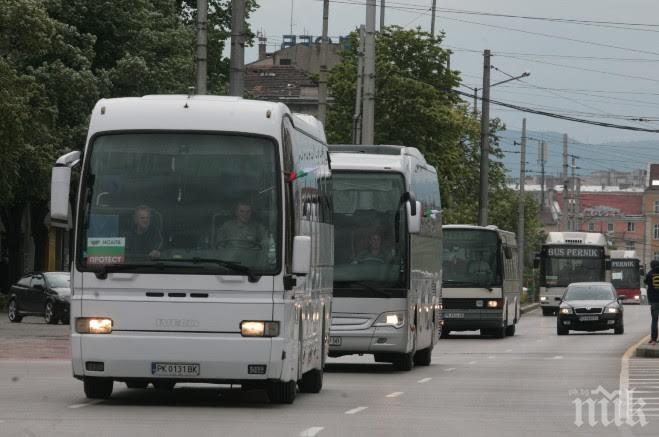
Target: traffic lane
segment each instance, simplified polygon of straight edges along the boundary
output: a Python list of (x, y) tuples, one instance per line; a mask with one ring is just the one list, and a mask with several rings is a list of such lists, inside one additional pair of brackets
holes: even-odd
[(12, 359), (16, 360), (35, 359), (70, 359), (69, 325), (48, 325), (41, 317), (25, 317), (21, 323), (10, 323), (5, 314), (0, 314), (0, 359)]

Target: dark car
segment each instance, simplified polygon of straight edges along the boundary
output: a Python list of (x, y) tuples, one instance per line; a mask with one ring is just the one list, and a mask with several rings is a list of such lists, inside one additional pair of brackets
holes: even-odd
[(569, 284), (561, 300), (557, 320), (557, 335), (568, 335), (570, 330), (585, 331), (597, 331), (614, 329), (615, 334), (624, 334), (624, 329), (622, 297), (618, 296), (612, 284), (607, 282), (582, 282)]
[(8, 315), (11, 322), (16, 323), (21, 322), (24, 316), (42, 316), (48, 324), (56, 324), (60, 321), (65, 324), (69, 324), (70, 290), (70, 274), (66, 272), (36, 272), (25, 275), (15, 284), (11, 288), (9, 294)]

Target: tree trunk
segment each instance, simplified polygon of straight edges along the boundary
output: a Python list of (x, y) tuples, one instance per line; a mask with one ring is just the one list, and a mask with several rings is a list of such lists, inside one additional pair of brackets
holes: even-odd
[(8, 268), (8, 275), (2, 279), (1, 287), (6, 290), (12, 284), (24, 273), (23, 268), (23, 241), (21, 227), (22, 215), (27, 204), (21, 203), (15, 205), (0, 207), (0, 213), (6, 232), (7, 255), (9, 263)]

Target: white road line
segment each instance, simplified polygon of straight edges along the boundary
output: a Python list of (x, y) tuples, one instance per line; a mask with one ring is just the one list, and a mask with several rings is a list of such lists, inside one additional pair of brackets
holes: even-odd
[(86, 407), (92, 405), (102, 402), (102, 400), (95, 400), (85, 403), (71, 405), (67, 408), (73, 409), (77, 409)]
[(399, 396), (403, 394), (405, 392), (394, 392), (387, 395), (385, 396), (388, 398), (394, 398)]
[(478, 362), (476, 361), (472, 361), (467, 364), (471, 365), (475, 364)]
[(353, 415), (358, 413), (367, 409), (369, 407), (363, 406), (358, 407), (347, 411), (344, 413), (348, 415)]
[(557, 355), (558, 356), (554, 356), (552, 359), (558, 360), (563, 359), (563, 356)]
[(317, 427), (311, 427), (302, 431), (299, 435), (299, 436), (304, 437), (313, 437), (317, 435), (318, 433), (324, 429), (324, 427), (320, 427), (316, 426)]
[(508, 353), (514, 351), (511, 349), (507, 349), (506, 352)]
[(454, 370), (457, 368), (448, 368), (444, 369), (444, 371), (449, 372)]
[(496, 357), (494, 355), (490, 355), (489, 357), (488, 355), (488, 359), (493, 359)]
[(623, 355), (621, 362), (621, 367), (619, 380), (619, 384), (621, 419), (626, 421), (627, 417), (627, 411), (629, 408), (629, 364), (637, 346), (648, 340), (649, 336), (645, 336), (634, 345), (627, 349), (627, 350)]
[(417, 383), (425, 383), (431, 380), (432, 378), (430, 377), (426, 377), (428, 378), (424, 378), (417, 381)]

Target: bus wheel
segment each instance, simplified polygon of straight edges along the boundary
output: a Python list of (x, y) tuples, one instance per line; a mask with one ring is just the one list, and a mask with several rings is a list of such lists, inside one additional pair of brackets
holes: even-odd
[(321, 391), (323, 383), (323, 371), (319, 369), (313, 369), (303, 374), (301, 381), (299, 383), (300, 392), (305, 393), (318, 393)]
[(494, 337), (495, 338), (500, 339), (505, 337), (507, 332), (507, 329), (505, 325), (499, 328), (495, 328), (492, 330), (492, 334)]
[(429, 366), (431, 363), (433, 346), (431, 344), (429, 347), (416, 352), (413, 359), (414, 365), (423, 366)]
[(543, 316), (552, 316), (553, 314), (553, 310), (550, 308), (544, 307), (543, 306), (542, 311)]
[(107, 399), (111, 396), (113, 388), (113, 380), (104, 378), (85, 377), (84, 380), (84, 391), (87, 398), (92, 399)]
[(397, 355), (394, 359), (393, 365), (396, 370), (405, 371), (409, 371), (413, 369), (414, 363), (414, 352), (409, 352), (411, 353), (406, 353)]
[(441, 331), (440, 336), (441, 339), (445, 339), (448, 338), (451, 331), (445, 328), (444, 327)]
[(286, 382), (274, 382), (269, 384), (267, 388), (267, 393), (269, 398), (272, 403), (285, 404), (292, 404), (295, 399), (296, 395), (296, 381), (290, 381)]
[(505, 333), (506, 336), (514, 336), (515, 334), (516, 329), (516, 325), (514, 324), (507, 327)]
[(125, 383), (128, 389), (146, 389), (148, 385), (148, 382), (144, 381), (128, 381)]

